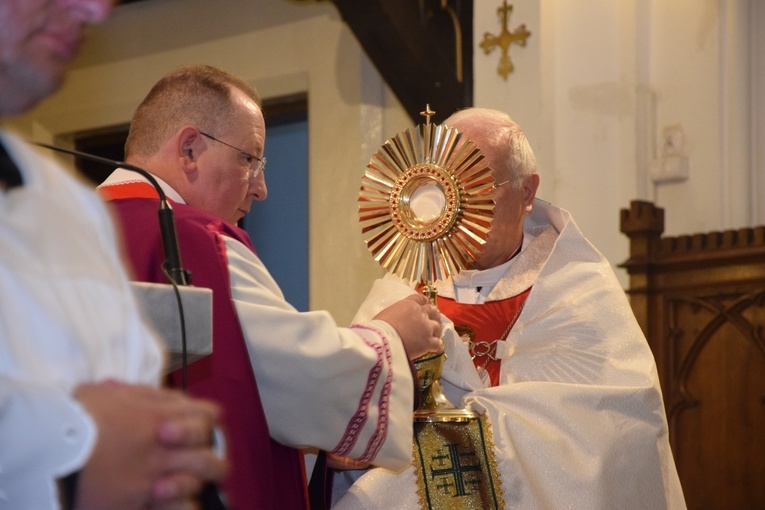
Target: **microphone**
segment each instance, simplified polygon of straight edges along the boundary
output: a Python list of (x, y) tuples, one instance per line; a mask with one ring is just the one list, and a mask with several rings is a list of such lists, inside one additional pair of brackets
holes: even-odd
[(79, 157), (107, 165), (124, 168), (138, 173), (147, 179), (157, 192), (159, 196), (160, 204), (158, 214), (160, 231), (165, 257), (163, 268), (168, 279), (177, 285), (189, 285), (191, 277), (190, 273), (182, 268), (178, 239), (172, 208), (166, 197), (164, 191), (153, 176), (147, 171), (137, 166), (123, 162), (83, 152), (50, 145), (38, 142), (34, 142), (37, 146)]
[[(59, 147), (39, 142), (31, 142), (36, 145), (51, 150), (79, 157), (114, 167), (120, 167), (138, 173), (147, 179), (158, 193), (160, 202), (158, 214), (160, 230), (165, 257), (163, 268), (166, 276), (174, 287), (178, 285), (189, 285), (191, 274), (182, 268), (178, 239), (172, 208), (166, 197), (164, 191), (154, 177), (147, 170), (128, 163), (74, 150)], [(215, 483), (206, 483), (200, 492), (199, 501), (203, 510), (228, 510), (228, 506), (224, 495)], [(186, 368), (185, 327), (181, 301), (176, 289), (178, 299), (183, 342), (183, 389), (186, 390)]]

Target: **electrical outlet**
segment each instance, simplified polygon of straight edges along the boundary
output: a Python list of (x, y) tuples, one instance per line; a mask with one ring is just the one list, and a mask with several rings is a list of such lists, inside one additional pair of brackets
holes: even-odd
[(682, 128), (680, 125), (674, 125), (672, 126), (668, 126), (663, 129), (662, 136), (662, 157), (675, 156), (683, 156), (684, 150), (684, 136)]

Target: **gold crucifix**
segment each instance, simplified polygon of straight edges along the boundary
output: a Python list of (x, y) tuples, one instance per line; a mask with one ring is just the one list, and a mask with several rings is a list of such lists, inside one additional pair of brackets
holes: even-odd
[(480, 45), (483, 49), (485, 54), (488, 54), (494, 47), (499, 46), (502, 51), (502, 56), (497, 70), (500, 75), (506, 80), (509, 73), (513, 71), (514, 66), (509, 56), (509, 48), (512, 43), (516, 43), (522, 47), (526, 45), (526, 40), (531, 34), (526, 28), (525, 24), (522, 24), (513, 32), (508, 31), (508, 19), (513, 7), (512, 5), (507, 6), (507, 1), (503, 0), (503, 5), (496, 10), (501, 20), (502, 30), (498, 36), (494, 36), (488, 32), (484, 33), (484, 38)]
[(430, 103), (426, 104), (426, 108), (425, 111), (420, 112), (420, 115), (425, 117), (426, 119), (426, 125), (430, 125), (431, 120), (431, 116), (435, 115), (435, 111), (432, 111), (429, 104)]

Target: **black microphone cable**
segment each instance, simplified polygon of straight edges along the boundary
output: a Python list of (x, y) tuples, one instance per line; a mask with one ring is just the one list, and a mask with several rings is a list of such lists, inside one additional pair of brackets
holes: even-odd
[[(178, 239), (172, 208), (163, 190), (152, 174), (140, 167), (123, 162), (83, 152), (59, 147), (38, 142), (31, 142), (41, 147), (111, 166), (123, 168), (136, 172), (146, 178), (158, 193), (160, 204), (158, 214), (160, 231), (165, 257), (162, 268), (163, 272), (173, 288), (175, 293), (179, 312), (182, 352), (181, 368), (182, 372), (182, 392), (187, 393), (187, 349), (185, 319), (182, 301), (178, 285), (189, 285), (191, 277), (190, 273), (182, 268)], [(223, 496), (215, 483), (206, 483), (200, 494), (200, 502), (204, 510), (228, 510)]]
[(176, 228), (172, 208), (163, 190), (153, 175), (146, 170), (137, 166), (123, 162), (75, 150), (67, 149), (39, 142), (33, 142), (34, 144), (44, 148), (97, 162), (108, 166), (124, 168), (142, 175), (155, 189), (159, 197), (160, 203), (158, 213), (160, 236), (162, 240), (165, 259), (161, 269), (172, 286), (175, 294), (179, 313), (181, 340), (181, 367), (182, 389), (186, 393), (188, 381), (187, 340), (184, 310), (178, 285), (189, 285), (191, 276), (182, 266)]

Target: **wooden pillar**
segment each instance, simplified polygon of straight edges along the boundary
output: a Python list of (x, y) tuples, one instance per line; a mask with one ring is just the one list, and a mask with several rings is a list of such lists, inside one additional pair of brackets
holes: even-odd
[(628, 292), (633, 310), (644, 333), (650, 340), (649, 329), (649, 306), (648, 299), (652, 292), (650, 274), (650, 269), (661, 242), (661, 235), (664, 230), (664, 210), (649, 202), (636, 200), (630, 203), (630, 209), (621, 209), (620, 214), (620, 229), (630, 240), (630, 257), (618, 266), (627, 269), (630, 279)]

